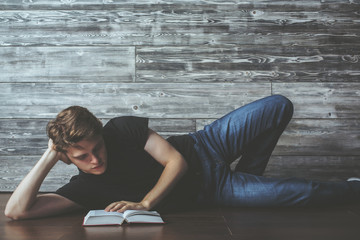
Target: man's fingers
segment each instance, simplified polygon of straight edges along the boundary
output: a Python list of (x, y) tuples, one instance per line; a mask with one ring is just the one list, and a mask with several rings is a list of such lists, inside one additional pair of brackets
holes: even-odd
[(53, 143), (52, 139), (49, 138), (48, 144), (48, 148), (52, 149), (53, 147)]
[(112, 203), (105, 208), (105, 211), (116, 211), (120, 209), (124, 206), (125, 203), (123, 202), (115, 202), (113, 203)]
[(60, 156), (60, 160), (69, 165), (72, 163), (70, 159), (69, 159), (65, 153), (60, 153), (59, 158)]
[(112, 207), (113, 203), (109, 204), (104, 210), (106, 211), (110, 211), (110, 210)]
[(127, 210), (142, 210), (145, 208), (139, 203), (129, 202), (125, 201), (121, 201), (119, 202), (115, 202), (108, 205), (105, 209), (105, 211), (114, 212), (114, 211), (123, 212)]
[(112, 211), (114, 207), (119, 203), (115, 202), (113, 203), (112, 203), (105, 208), (105, 211)]
[(131, 209), (129, 205), (125, 205), (118, 210), (117, 211), (119, 212), (123, 212), (127, 210)]

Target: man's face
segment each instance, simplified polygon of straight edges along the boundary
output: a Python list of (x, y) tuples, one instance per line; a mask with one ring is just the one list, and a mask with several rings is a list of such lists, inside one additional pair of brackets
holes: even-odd
[(66, 154), (69, 159), (81, 170), (86, 173), (97, 175), (103, 174), (107, 167), (107, 155), (105, 143), (102, 136), (92, 138), (88, 139), (85, 139), (76, 143), (75, 145), (68, 148)]

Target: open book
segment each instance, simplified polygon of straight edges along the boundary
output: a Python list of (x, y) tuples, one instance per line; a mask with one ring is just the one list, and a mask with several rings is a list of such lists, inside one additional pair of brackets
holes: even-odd
[(115, 212), (107, 212), (103, 210), (90, 210), (84, 218), (83, 225), (84, 226), (110, 225), (120, 225), (125, 222), (130, 223), (164, 223), (164, 222), (159, 213), (155, 211), (146, 211), (132, 210), (128, 210), (123, 213)]

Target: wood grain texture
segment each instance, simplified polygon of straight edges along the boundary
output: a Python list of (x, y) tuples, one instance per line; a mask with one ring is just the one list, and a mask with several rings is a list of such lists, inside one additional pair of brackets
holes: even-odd
[[(360, 156), (360, 148), (356, 143), (360, 138), (360, 123), (359, 119), (333, 119), (329, 120), (325, 119), (292, 119), (280, 139), (272, 155), (283, 156)], [(196, 129), (201, 130), (206, 125), (214, 121), (216, 119), (202, 119), (197, 121)]]
[(83, 83), (79, 84), (75, 83), (2, 83), (0, 86), (4, 92), (0, 95), (0, 105), (2, 110), (0, 113), (0, 118), (27, 118), (31, 113), (31, 118), (52, 118), (61, 110), (71, 105), (81, 105), (87, 107), (97, 116), (101, 118), (110, 118), (120, 115), (131, 115), (144, 116), (152, 118), (205, 118), (211, 116), (219, 117), (228, 112), (238, 107), (262, 97), (270, 95), (270, 83), (264, 83), (260, 84), (249, 83), (238, 85), (230, 83), (208, 84), (166, 84), (162, 83), (152, 84), (121, 83), (117, 84), (113, 83)]
[[(41, 155), (39, 156), (20, 155), (20, 156), (13, 155), (11, 156), (1, 156), (0, 181), (0, 192), (9, 192), (15, 190), (16, 187), (27, 174), (36, 163), (39, 159)], [(67, 165), (59, 161), (51, 170), (41, 186), (40, 191), (45, 192), (54, 192), (60, 187), (68, 182), (72, 176), (78, 174), (78, 169), (73, 165)]]
[[(360, 155), (360, 148), (353, 142), (357, 142), (360, 137), (360, 121), (357, 119), (333, 119), (329, 120), (323, 119), (293, 119), (280, 139), (277, 146), (274, 151), (274, 155), (295, 156), (356, 156)], [(1, 131), (0, 134), (0, 146), (5, 146), (0, 149), (1, 155), (41, 155), (46, 149), (47, 139), (45, 131), (45, 127), (48, 121), (42, 119), (24, 120), (0, 120)], [(207, 119), (197, 120), (195, 125), (195, 120), (191, 119), (150, 119), (148, 126), (166, 138), (175, 135), (180, 135), (202, 129), (204, 125), (210, 123), (215, 119)], [(103, 122), (108, 122), (104, 118)]]
[(0, 48), (0, 63), (2, 67), (2, 73), (0, 77), (0, 82), (96, 82), (133, 82), (135, 77), (135, 68), (134, 63), (135, 51), (135, 47), (80, 47), (75, 47), (8, 47)]
[[(130, 2), (126, 4), (113, 4), (102, 10), (105, 5), (97, 3), (98, 7), (89, 5), (90, 2), (67, 2), (51, 3), (45, 0), (42, 4), (28, 4), (28, 6), (38, 6), (40, 10), (28, 11), (10, 10), (12, 5), (16, 9), (20, 4), (8, 5), (8, 10), (2, 12), (1, 44), (5, 46), (52, 45), (89, 45), (93, 44), (106, 45), (180, 45), (248, 44), (252, 43), (264, 45), (273, 42), (277, 42), (287, 45), (295, 45), (304, 44), (314, 46), (321, 44), (354, 44), (358, 42), (359, 36), (353, 33), (359, 31), (359, 24), (356, 20), (357, 11), (350, 8), (350, 4), (336, 3), (337, 10), (329, 10), (328, 4), (321, 5), (317, 2), (310, 1), (297, 7), (296, 3), (286, 4), (282, 1), (274, 5), (265, 0), (257, 4), (242, 4), (236, 1), (232, 4), (220, 2), (195, 4), (191, 1), (167, 2), (159, 4), (147, 1), (142, 4), (134, 4)], [(48, 12), (48, 7), (56, 9)], [(354, 4), (355, 10), (359, 4)]]
[(329, 120), (321, 119), (323, 120), (309, 119), (293, 119), (287, 129), (279, 140), (278, 144), (274, 151), (274, 155), (292, 155), (309, 156), (313, 155), (340, 156), (360, 156), (360, 149), (358, 144), (354, 144), (360, 139), (360, 123), (359, 119), (339, 119)]
[(190, 48), (186, 46), (152, 47), (137, 47), (136, 63), (137, 75), (137, 82), (216, 82), (220, 81), (231, 82), (248, 82), (252, 81), (261, 82), (304, 82), (308, 81), (315, 82), (319, 81), (324, 82), (344, 82), (344, 80), (351, 82), (358, 82), (360, 74), (359, 67), (359, 55), (353, 55), (360, 52), (360, 48), (334, 45), (313, 47), (303, 46), (282, 46), (270, 45), (262, 47), (255, 45), (248, 45), (244, 44), (231, 47), (221, 46), (210, 47), (208, 46), (199, 46), (195, 48)]
[(291, 99), (295, 105), (295, 109), (294, 118), (360, 118), (360, 84), (358, 83), (272, 83), (272, 94), (281, 94)]
[[(46, 125), (50, 119), (0, 119), (0, 160), (6, 159), (10, 156), (19, 156), (19, 157), (28, 155), (40, 157), (46, 149), (48, 139), (46, 133)], [(195, 120), (191, 119), (149, 119), (149, 127), (165, 138), (171, 136), (187, 134), (195, 131)], [(101, 119), (104, 125), (107, 123), (109, 119)]]

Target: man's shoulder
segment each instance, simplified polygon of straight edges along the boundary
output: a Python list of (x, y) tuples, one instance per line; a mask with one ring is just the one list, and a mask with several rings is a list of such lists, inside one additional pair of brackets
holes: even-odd
[(145, 124), (146, 126), (148, 123), (148, 118), (144, 117), (132, 116), (117, 116), (119, 117), (115, 117), (109, 120), (104, 127), (104, 128), (111, 127), (121, 128), (122, 127), (133, 127), (131, 126), (137, 127), (137, 126)]
[(103, 135), (105, 136), (112, 137), (110, 136), (116, 137), (120, 137), (126, 139), (130, 137), (138, 136), (147, 135), (148, 123), (148, 118), (132, 116), (121, 116), (113, 118), (107, 122), (103, 129)]

